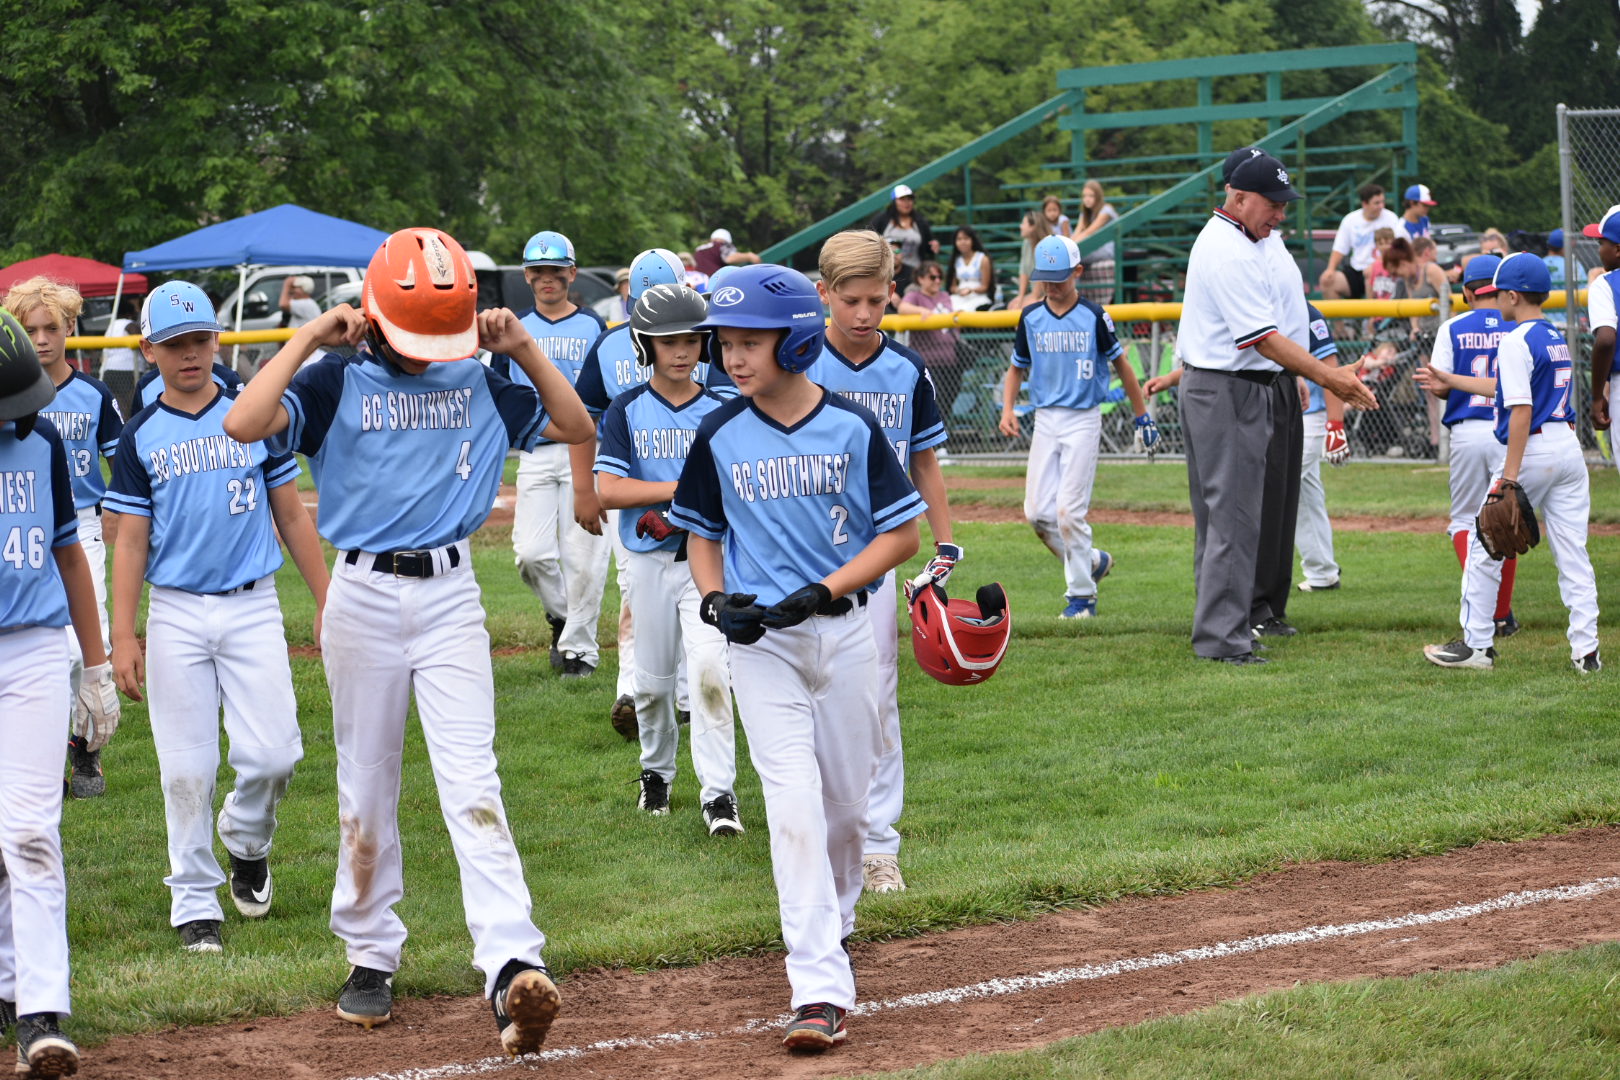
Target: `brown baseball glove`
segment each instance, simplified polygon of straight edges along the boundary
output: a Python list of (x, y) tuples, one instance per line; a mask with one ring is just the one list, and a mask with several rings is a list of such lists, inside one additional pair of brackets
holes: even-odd
[(1540, 539), (1539, 525), (1527, 495), (1516, 481), (1501, 479), (1494, 485), (1476, 519), (1477, 534), (1487, 554), (1497, 561), (1522, 554), (1538, 544)]

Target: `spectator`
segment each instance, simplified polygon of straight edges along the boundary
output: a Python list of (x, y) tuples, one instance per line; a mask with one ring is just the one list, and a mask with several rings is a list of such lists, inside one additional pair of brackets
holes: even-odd
[(701, 293), (706, 293), (710, 275), (697, 267), (693, 253), (684, 250), (676, 253), (684, 269), (684, 284), (688, 287)]
[(875, 216), (867, 227), (884, 237), (897, 250), (896, 284), (903, 290), (914, 278), (924, 258), (932, 259), (938, 252), (938, 243), (926, 218), (915, 210), (915, 195), (909, 186), (901, 184), (894, 187), (890, 206)]
[(1007, 305), (1009, 310), (1018, 310), (1041, 299), (1044, 294), (1044, 285), (1039, 282), (1032, 282), (1031, 277), (1034, 266), (1034, 250), (1040, 239), (1051, 234), (1042, 212), (1037, 210), (1030, 210), (1024, 215), (1020, 225), (1021, 246), (1017, 294)]
[[(941, 416), (949, 428), (952, 407), (959, 393), (964, 359), (959, 355), (960, 331), (952, 327), (935, 330), (914, 330), (910, 332), (909, 347), (923, 358), (936, 387), (936, 399)], [(913, 288), (901, 298), (897, 309), (901, 315), (929, 315), (950, 313), (956, 310), (953, 297), (943, 290), (943, 270), (936, 262), (925, 262), (919, 270)]]
[[(1110, 303), (1114, 300), (1115, 246), (1113, 240), (1084, 255), (1084, 270), (1081, 280), (1081, 296), (1099, 305)], [(1080, 216), (1076, 225), (1078, 229), (1073, 238), (1079, 243), (1119, 218), (1119, 214), (1106, 200), (1104, 189), (1098, 180), (1090, 179), (1083, 184)]]
[(615, 273), (616, 294), (597, 302), (592, 309), (612, 326), (627, 321), (632, 305), (629, 300), (629, 289), (630, 271), (628, 267), (621, 267)]
[(727, 229), (717, 228), (712, 232), (708, 242), (698, 247), (693, 254), (693, 267), (711, 278), (721, 267), (729, 265), (741, 265), (761, 262), (760, 257), (754, 252), (737, 250), (733, 243), (732, 235)]
[[(1414, 341), (1419, 351), (1421, 364), (1428, 365), (1436, 334), (1442, 323), (1449, 319), (1452, 294), (1446, 273), (1438, 264), (1438, 247), (1430, 236), (1414, 238), (1412, 245), (1416, 266), (1409, 295), (1415, 299), (1436, 298), (1436, 314), (1414, 317), (1412, 323)], [(1430, 445), (1438, 445), (1443, 408), (1441, 400), (1433, 395), (1423, 395), (1428, 411)]]
[[(955, 231), (954, 244), (956, 254), (951, 266), (948, 285), (950, 304), (957, 310), (981, 310), (990, 307), (994, 290), (994, 271), (978, 233), (970, 226), (961, 226)], [(925, 262), (923, 269), (935, 264)], [(921, 280), (920, 270), (916, 280)]]
[[(1565, 235), (1562, 228), (1556, 228), (1547, 234), (1547, 243), (1548, 251), (1543, 260), (1548, 267), (1552, 289), (1556, 291), (1565, 289)], [(1566, 323), (1566, 313), (1571, 305), (1568, 300), (1563, 309), (1544, 312), (1545, 316), (1553, 325), (1562, 329)]]
[(1428, 187), (1419, 183), (1407, 188), (1404, 195), (1401, 222), (1409, 239), (1431, 236), (1431, 226), (1427, 208), (1437, 205)]
[(1367, 287), (1367, 298), (1378, 300), (1386, 300), (1392, 297), (1396, 283), (1385, 265), (1385, 256), (1396, 238), (1394, 230), (1386, 227), (1378, 229), (1375, 234), (1375, 256), (1365, 276)]
[(281, 312), (281, 327), (296, 329), (318, 318), (321, 312), (319, 306), (311, 296), (314, 286), (313, 279), (305, 275), (294, 275), (283, 280), (278, 304)]
[(1365, 272), (1372, 262), (1375, 248), (1374, 237), (1379, 228), (1401, 228), (1401, 219), (1385, 206), (1385, 192), (1380, 185), (1369, 183), (1357, 190), (1361, 208), (1348, 214), (1342, 220), (1335, 237), (1327, 266), (1320, 277), (1318, 285), (1325, 299), (1362, 298), (1366, 296)]
[(1061, 199), (1056, 194), (1049, 194), (1043, 197), (1042, 208), (1042, 215), (1050, 231), (1049, 235), (1059, 235), (1072, 238), (1072, 225), (1070, 220), (1062, 211)]
[(1481, 233), (1480, 244), (1480, 253), (1497, 255), (1504, 258), (1512, 252), (1503, 233), (1493, 227), (1489, 227)]
[[(132, 416), (137, 368), (137, 355), (134, 347), (104, 349), (100, 377), (117, 400), (123, 417)], [(138, 314), (139, 306), (133, 298), (127, 296), (122, 299), (106, 330), (107, 337), (139, 336)]]

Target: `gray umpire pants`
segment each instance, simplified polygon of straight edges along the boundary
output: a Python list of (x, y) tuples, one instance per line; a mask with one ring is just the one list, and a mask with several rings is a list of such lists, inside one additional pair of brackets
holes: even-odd
[(1260, 540), (1266, 466), (1276, 405), (1270, 384), (1188, 366), (1184, 374), (1179, 396), (1195, 531), (1195, 605), (1192, 639), (1195, 654), (1208, 659), (1251, 653), (1253, 649), (1250, 615), (1255, 592), (1257, 555)]
[(1303, 422), (1297, 381), (1291, 374), (1278, 377), (1272, 388), (1273, 426), (1266, 461), (1261, 533), (1257, 549), (1255, 590), (1250, 615), (1251, 625), (1258, 625), (1273, 617), (1284, 620), (1292, 588), (1292, 574), (1300, 494), (1303, 445)]

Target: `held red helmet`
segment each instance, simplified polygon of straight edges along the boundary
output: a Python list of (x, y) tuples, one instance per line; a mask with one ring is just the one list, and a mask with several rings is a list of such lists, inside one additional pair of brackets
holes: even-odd
[(1011, 618), (1006, 593), (999, 582), (979, 587), (975, 601), (949, 600), (944, 589), (925, 574), (904, 585), (913, 628), (912, 641), (917, 664), (928, 674), (946, 685), (969, 685), (986, 682), (995, 672), (1004, 658), (1010, 638)]
[(368, 267), (363, 288), (363, 311), (378, 327), (389, 346), (404, 357), (423, 362), (460, 360), (474, 355), (479, 347), (476, 314), (478, 284), (472, 263), (458, 241), (436, 228), (407, 228), (391, 234), (374, 255)]

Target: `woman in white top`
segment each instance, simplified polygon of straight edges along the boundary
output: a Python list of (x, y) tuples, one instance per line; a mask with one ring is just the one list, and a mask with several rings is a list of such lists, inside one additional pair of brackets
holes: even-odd
[(961, 226), (956, 231), (954, 239), (956, 254), (952, 264), (949, 287), (951, 304), (956, 311), (981, 310), (990, 307), (994, 287), (992, 265), (975, 230), (969, 226)]
[[(1115, 246), (1112, 240), (1083, 256), (1083, 272), (1080, 284), (1080, 292), (1083, 297), (1099, 305), (1114, 302)], [(1093, 178), (1083, 184), (1080, 215), (1074, 237), (1077, 243), (1097, 232), (1119, 217), (1118, 213), (1106, 200), (1103, 186)]]
[[(103, 349), (100, 378), (114, 395), (125, 418), (132, 417), (137, 370), (136, 350), (128, 347)], [(135, 301), (126, 297), (114, 313), (105, 332), (109, 338), (139, 334), (138, 313)]]

